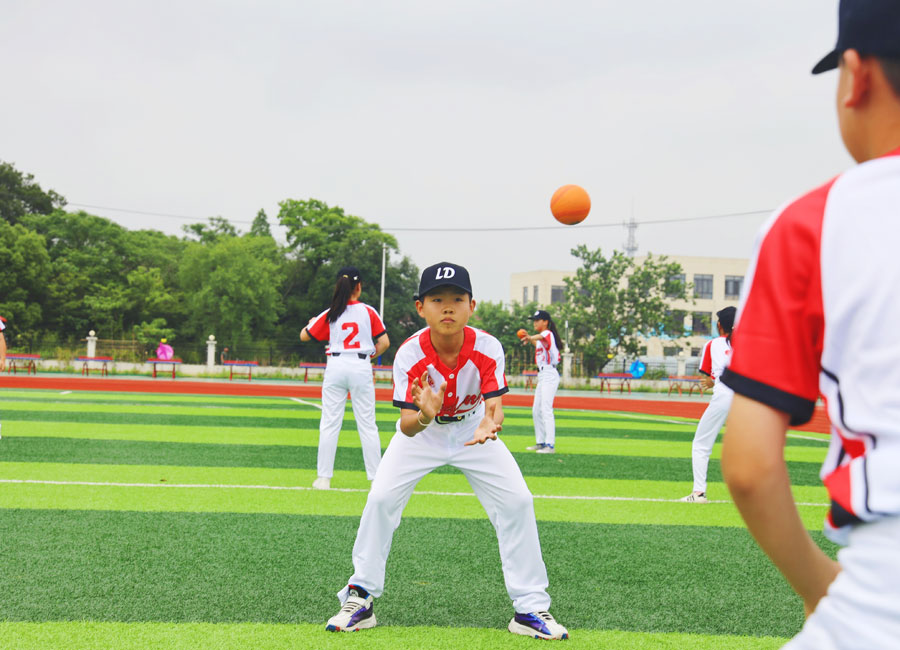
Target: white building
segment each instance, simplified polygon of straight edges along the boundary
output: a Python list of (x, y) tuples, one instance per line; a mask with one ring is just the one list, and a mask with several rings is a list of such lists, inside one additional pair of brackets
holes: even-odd
[[(706, 341), (715, 335), (715, 313), (728, 306), (737, 306), (749, 261), (745, 259), (678, 256), (666, 256), (669, 261), (678, 263), (682, 266), (683, 281), (692, 284), (691, 300), (672, 300), (670, 309), (683, 316), (685, 328), (693, 333), (680, 343), (681, 348), (664, 337), (648, 338), (645, 355), (650, 357), (675, 356), (682, 348), (689, 357), (696, 356)], [(553, 313), (553, 306), (565, 301), (565, 278), (575, 276), (575, 271), (537, 270), (511, 274), (510, 282), (510, 301), (522, 304), (533, 301)], [(636, 256), (634, 261), (640, 265), (647, 256)]]

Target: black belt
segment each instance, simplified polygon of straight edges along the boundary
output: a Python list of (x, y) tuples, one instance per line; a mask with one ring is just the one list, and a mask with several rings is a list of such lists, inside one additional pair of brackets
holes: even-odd
[[(356, 353), (359, 359), (367, 359), (368, 355), (365, 353)], [(342, 353), (339, 352), (334, 352), (329, 354), (331, 355), (329, 356), (335, 357), (339, 357)], [(348, 353), (343, 353), (344, 354), (350, 354)]]
[(459, 422), (464, 420), (468, 416), (439, 416), (434, 417), (434, 421), (440, 424), (448, 424), (454, 422)]

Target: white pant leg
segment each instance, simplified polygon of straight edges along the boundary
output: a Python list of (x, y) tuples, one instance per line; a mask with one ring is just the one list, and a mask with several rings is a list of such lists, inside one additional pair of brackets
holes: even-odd
[(333, 474), (335, 456), (347, 398), (348, 384), (344, 365), (339, 358), (329, 357), (324, 376), (322, 390), (322, 411), (320, 421), (320, 430), (317, 461), (317, 476), (331, 478)]
[(546, 433), (544, 427), (544, 421), (542, 415), (542, 406), (543, 402), (542, 397), (544, 386), (540, 380), (539, 374), (537, 381), (534, 394), (532, 411), (535, 434), (535, 439), (537, 444), (542, 444), (546, 443)]
[[(430, 471), (447, 463), (448, 450), (446, 445), (435, 445), (431, 439), (421, 433), (411, 438), (400, 432), (398, 421), (397, 430), (384, 454), (372, 484), (360, 522), (352, 555), (354, 573), (348, 582), (362, 587), (375, 597), (381, 596), (384, 586), (386, 561), (391, 547), (394, 532), (399, 525), (402, 513), (418, 481)], [(346, 601), (348, 592), (346, 587), (337, 594), (342, 603)]]
[(375, 413), (375, 398), (374, 381), (370, 364), (364, 360), (355, 359), (356, 366), (350, 378), (350, 389), (351, 404), (360, 438), (367, 477), (371, 482), (374, 478), (381, 459), (381, 448)]
[(731, 391), (715, 392), (708, 406), (698, 423), (692, 446), (693, 492), (706, 492), (707, 486), (707, 474), (709, 459), (718, 434), (725, 422), (731, 405), (733, 395)]
[[(542, 423), (543, 438), (542, 442), (555, 447), (555, 418), (553, 408), (553, 404), (558, 388), (560, 381), (559, 373), (552, 366), (540, 371), (538, 379), (538, 386), (540, 389), (540, 419)], [(536, 389), (535, 402), (535, 406), (538, 407), (538, 395)]]
[(503, 442), (499, 440), (460, 449), (454, 455), (450, 463), (464, 473), (488, 515), (497, 535), (505, 584), (516, 611), (522, 613), (549, 610), (551, 598), (547, 592), (548, 579), (541, 551), (532, 496), (517, 464)]
[(839, 551), (838, 556), (842, 569), (799, 634), (783, 648), (790, 650), (885, 650), (900, 648), (900, 516), (893, 516), (877, 521), (859, 525), (851, 531), (848, 546)]

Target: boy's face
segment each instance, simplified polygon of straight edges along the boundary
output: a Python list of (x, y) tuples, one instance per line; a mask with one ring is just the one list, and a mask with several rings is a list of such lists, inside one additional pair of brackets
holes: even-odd
[(429, 293), (420, 301), (415, 301), (418, 314), (425, 319), (426, 323), (435, 333), (443, 335), (450, 335), (458, 333), (465, 327), (475, 308), (475, 301), (466, 293), (456, 287), (440, 287)]

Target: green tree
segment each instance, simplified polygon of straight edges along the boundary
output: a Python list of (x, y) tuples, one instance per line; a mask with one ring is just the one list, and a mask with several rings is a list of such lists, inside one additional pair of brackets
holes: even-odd
[(566, 301), (561, 311), (561, 319), (569, 320), (571, 345), (582, 352), (585, 366), (592, 373), (602, 370), (612, 354), (621, 353), (637, 356), (643, 339), (662, 334), (677, 338), (685, 334), (676, 327), (668, 302), (674, 300), (687, 299), (687, 286), (675, 278), (681, 271), (680, 265), (665, 258), (649, 255), (640, 266), (617, 250), (607, 259), (599, 249), (593, 250), (581, 245), (572, 250), (572, 255), (581, 260), (581, 265), (574, 278), (566, 278)]
[(273, 239), (262, 237), (226, 237), (212, 244), (192, 243), (187, 247), (179, 273), (179, 281), (190, 307), (186, 328), (186, 336), (204, 340), (208, 334), (215, 334), (218, 339), (231, 342), (232, 349), (236, 350), (253, 340), (265, 337), (272, 333), (283, 309), (282, 301), (279, 289), (283, 281), (283, 268), (280, 263), (280, 253)]
[(0, 277), (0, 313), (7, 319), (10, 329), (8, 334), (23, 336), (26, 341), (31, 341), (37, 330), (41, 329), (44, 315), (43, 308), (47, 295), (47, 286), (51, 273), (51, 261), (42, 236), (27, 229), (20, 224), (12, 225), (4, 221), (0, 221), (0, 268), (4, 269)]
[[(281, 330), (281, 339), (294, 340), (309, 318), (327, 308), (334, 290), (336, 273), (340, 267), (352, 264), (360, 269), (363, 279), (363, 300), (378, 308), (383, 248), (388, 254), (385, 276), (385, 322), (392, 345), (386, 356), (391, 360), (397, 346), (413, 332), (423, 326), (415, 311), (413, 298), (418, 282), (418, 268), (406, 257), (394, 262), (389, 254), (398, 252), (396, 239), (360, 217), (348, 215), (339, 207), (333, 207), (314, 199), (304, 201), (289, 199), (280, 203), (279, 223), (287, 229), (289, 256), (285, 261), (285, 282), (283, 293), (286, 309)], [(302, 353), (309, 353), (309, 346)]]
[(12, 164), (0, 161), (0, 217), (10, 223), (15, 224), (26, 214), (48, 214), (66, 205), (66, 199), (52, 190), (44, 192), (31, 174), (24, 174), (16, 169)]
[(470, 321), (470, 325), (483, 330), (496, 337), (508, 353), (515, 352), (522, 348), (522, 344), (516, 333), (520, 329), (526, 329), (529, 333), (533, 333), (531, 316), (538, 307), (536, 303), (531, 302), (526, 304), (514, 303), (509, 307), (505, 307), (502, 302), (482, 302), (477, 304), (473, 317)]
[(250, 229), (249, 234), (252, 236), (261, 236), (272, 237), (271, 230), (266, 213), (263, 209), (260, 209), (255, 217)]
[(210, 217), (207, 224), (200, 223), (185, 225), (182, 229), (189, 237), (193, 237), (198, 241), (204, 244), (213, 244), (226, 237), (234, 237), (238, 234), (236, 229), (227, 219), (218, 216), (216, 217)]

